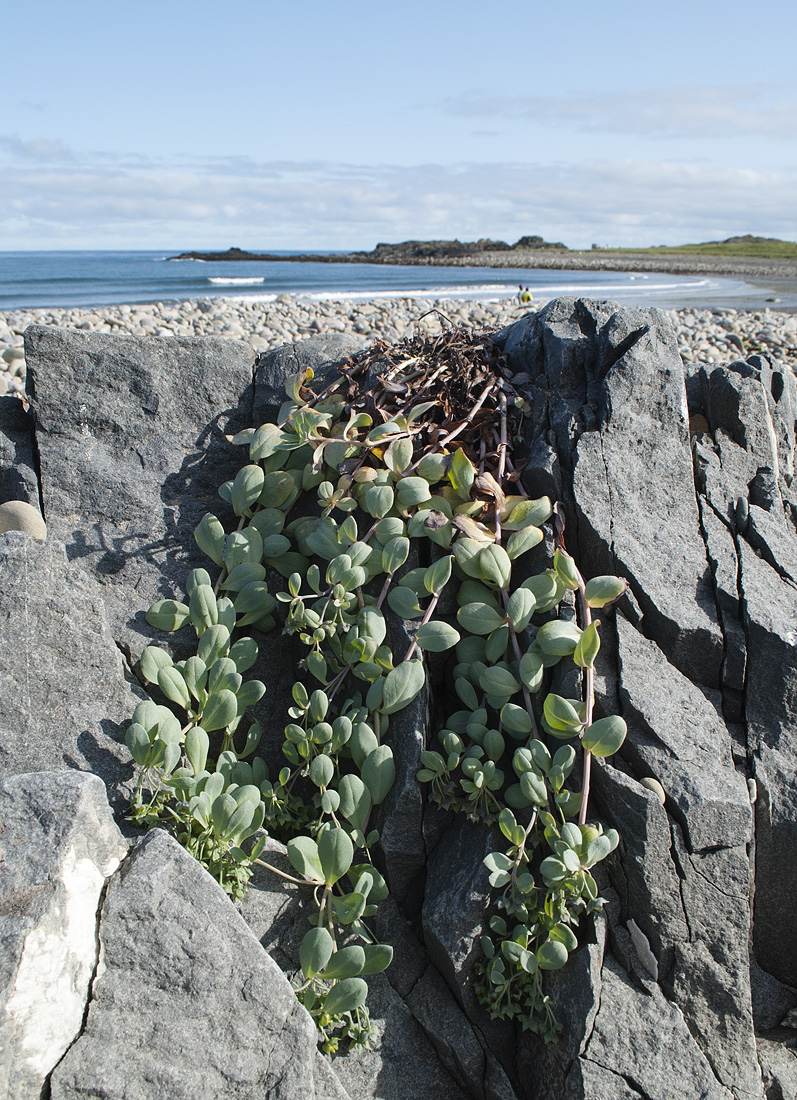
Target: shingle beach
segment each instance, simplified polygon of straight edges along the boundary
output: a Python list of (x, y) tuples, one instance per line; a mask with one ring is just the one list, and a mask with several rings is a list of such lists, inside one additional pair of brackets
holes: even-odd
[[(271, 302), (220, 298), (95, 308), (40, 308), (0, 313), (0, 393), (24, 393), (25, 379), (23, 332), (30, 325), (52, 325), (114, 334), (164, 337), (220, 335), (248, 342), (257, 353), (322, 332), (344, 332), (362, 336), (367, 342), (378, 338), (392, 343), (417, 331), (436, 332), (445, 323), (434, 310), (439, 310), (456, 325), (495, 328), (510, 325), (530, 309), (540, 308), (541, 301), (529, 307), (520, 307), (514, 298), (497, 301), (432, 300), (416, 298), (312, 301), (291, 295), (284, 295)], [(759, 352), (797, 366), (797, 316), (767, 308), (753, 312), (718, 306), (711, 309), (664, 310), (676, 329), (679, 349), (685, 362), (724, 363)]]

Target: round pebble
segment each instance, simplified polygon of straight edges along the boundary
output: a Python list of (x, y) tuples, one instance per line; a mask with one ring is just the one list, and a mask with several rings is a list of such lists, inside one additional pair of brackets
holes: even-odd
[[(247, 341), (258, 354), (318, 333), (350, 333), (369, 341), (377, 339), (392, 341), (418, 333), (437, 334), (447, 327), (445, 320), (432, 310), (438, 310), (456, 324), (502, 329), (545, 303), (537, 300), (529, 307), (519, 305), (514, 297), (485, 301), (409, 298), (311, 301), (286, 293), (273, 300), (213, 298), (179, 302), (85, 308), (17, 310), (0, 314), (0, 380), (5, 379), (7, 392), (18, 392), (25, 379), (23, 332), (28, 325), (40, 324), (102, 332), (163, 337), (220, 335)], [(719, 306), (712, 310), (686, 309), (663, 311), (674, 326), (678, 349), (685, 364), (721, 365), (758, 353), (793, 367), (797, 364), (797, 317), (769, 309), (747, 312)]]
[(23, 501), (9, 501), (0, 505), (0, 533), (15, 530), (24, 532), (39, 540), (45, 540), (47, 532), (45, 523), (39, 511), (31, 505)]
[(659, 781), (651, 777), (646, 777), (640, 780), (641, 785), (653, 793), (658, 799), (663, 807), (666, 801), (666, 794), (663, 787)]

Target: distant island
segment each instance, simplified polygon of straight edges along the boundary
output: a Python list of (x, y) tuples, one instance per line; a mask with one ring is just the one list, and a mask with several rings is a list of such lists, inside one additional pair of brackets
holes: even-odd
[(717, 242), (632, 249), (593, 245), (590, 250), (570, 250), (562, 242), (547, 242), (539, 235), (527, 235), (512, 244), (499, 240), (484, 239), (468, 242), (457, 240), (407, 241), (393, 244), (380, 242), (372, 251), (284, 255), (252, 252), (236, 247), (220, 252), (191, 251), (167, 258), (173, 260), (323, 263), (457, 266), (502, 268), (649, 271), (690, 274), (740, 275), (779, 278), (797, 278), (797, 243), (748, 235), (736, 236)]

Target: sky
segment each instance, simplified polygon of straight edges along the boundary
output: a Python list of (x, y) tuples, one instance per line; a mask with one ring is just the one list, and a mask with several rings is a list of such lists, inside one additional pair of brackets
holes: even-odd
[(515, 240), (530, 233), (577, 248), (689, 243), (748, 233), (797, 241), (797, 7), (792, 0), (763, 0), (757, 5), (729, 0), (514, 2), (503, 0), (340, 0), (336, 3), (238, 0), (226, 6), (204, 0), (140, 0), (132, 6), (85, 0), (28, 0), (8, 6), (3, 18), (3, 75), (0, 87), (0, 251), (44, 249), (370, 249), (379, 241), (450, 238)]

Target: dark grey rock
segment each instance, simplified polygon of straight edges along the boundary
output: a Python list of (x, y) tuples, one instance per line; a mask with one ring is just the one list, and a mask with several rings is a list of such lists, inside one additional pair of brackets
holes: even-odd
[(756, 1057), (749, 970), (750, 886), (750, 866), (745, 848), (719, 848), (698, 853), (688, 853), (675, 830), (674, 843), (682, 877), (681, 891), (690, 931), (689, 941), (677, 945), (671, 983), (674, 1000), (683, 1012), (689, 1028), (712, 1067), (717, 1078), (739, 1097), (760, 1100), (762, 1088)]
[(121, 809), (134, 774), (129, 753), (123, 742), (126, 727), (142, 692), (126, 679), (126, 667), (107, 618), (103, 586), (77, 564), (69, 564), (64, 544), (53, 534), (42, 544), (17, 531), (0, 535), (0, 679), (5, 687), (0, 695), (0, 770), (4, 775), (71, 768), (94, 772), (106, 782), (117, 806)]
[(393, 962), (386, 972), (386, 976), (400, 996), (405, 1000), (428, 967), (428, 958), (424, 947), (415, 934), (411, 926), (399, 910), (394, 897), (390, 896), (379, 904), (378, 910), (373, 919), (373, 928), (380, 941), (391, 944), (394, 950)]
[[(677, 667), (703, 683), (717, 685), (722, 651), (704, 546), (700, 536), (682, 398), (682, 382), (667, 353), (647, 335), (618, 361), (606, 381), (611, 411), (610, 424), (603, 433), (588, 433), (578, 442), (572, 483), (579, 519), (578, 545), (583, 559), (594, 561), (595, 571), (601, 561), (628, 578), (645, 617), (645, 627)], [(690, 591), (688, 610), (683, 607), (683, 591)], [(644, 365), (656, 364), (652, 378)], [(648, 401), (660, 401), (653, 414)], [(670, 565), (663, 571), (658, 563), (666, 560)], [(645, 387), (650, 391), (650, 398), (641, 397)], [(592, 535), (583, 530), (582, 519)], [(657, 471), (651, 480), (649, 470)]]
[(760, 382), (766, 395), (772, 429), (776, 442), (778, 462), (770, 468), (775, 472), (783, 499), (793, 500), (791, 485), (795, 472), (795, 445), (797, 441), (797, 381), (791, 370), (783, 370), (761, 355), (753, 355), (745, 361), (735, 361), (729, 365), (728, 370), (745, 378), (753, 378)]
[(429, 857), (427, 885), (422, 917), (424, 939), (430, 959), (461, 1003), (465, 1004), (468, 996), (472, 997), (468, 983), (473, 964), (480, 955), (479, 938), (483, 931), (484, 920), (490, 896), (488, 878), (482, 860), (493, 849), (490, 831), (459, 816)]
[(666, 974), (672, 965), (675, 946), (689, 939), (689, 930), (681, 896), (678, 870), (671, 857), (672, 840), (668, 815), (656, 796), (618, 768), (601, 763), (594, 768), (594, 790), (602, 817), (619, 831), (621, 838), (620, 854), (608, 865), (608, 873), (620, 900), (622, 921), (633, 919), (648, 941), (661, 973)]
[(432, 1096), (444, 1100), (466, 1100), (483, 1095), (481, 1080), (463, 1082), (451, 1074), (449, 1065), (443, 1060), (408, 1006), (396, 993), (384, 974), (369, 979), (369, 1008), (377, 1034), (372, 1050), (352, 1053), (334, 1064), (352, 1100), (404, 1100), (408, 1097)]
[(423, 937), (429, 958), (443, 978), (470, 1020), (481, 1032), (488, 1047), (514, 1080), (514, 1054), (513, 1029), (507, 1022), (491, 1020), (477, 1000), (472, 985), (473, 966), (481, 954), (480, 940), (491, 895), (487, 873), (482, 861), (498, 841), (490, 831), (458, 815), (428, 858), (426, 891), (422, 914)]
[(622, 752), (641, 775), (650, 775), (662, 784), (669, 800), (668, 806), (685, 827), (691, 850), (723, 846), (744, 845), (750, 836), (751, 814), (746, 783), (733, 766), (728, 732), (721, 718), (701, 690), (668, 663), (656, 645), (641, 636), (619, 613), (617, 617), (621, 674), (620, 695), (629, 733)]
[(220, 338), (137, 338), (34, 327), (25, 333), (28, 387), (35, 418), (45, 516), (50, 534), (64, 539), (69, 557), (100, 580), (114, 637), (136, 657), (155, 634), (143, 619), (149, 604), (165, 596), (181, 596), (188, 570), (209, 564), (194, 543), (193, 529), (207, 511), (226, 516), (227, 508), (217, 495), (218, 486), (240, 468), (241, 452), (227, 442), (224, 435), (252, 425), (253, 352), (246, 344)]
[(741, 532), (746, 524), (749, 488), (756, 476), (758, 468), (756, 457), (747, 452), (722, 430), (718, 429), (714, 434), (715, 443), (710, 443), (705, 436), (693, 444), (693, 454), (695, 466), (695, 480), (699, 491), (721, 519)]
[(39, 1100), (49, 1075), (80, 1033), (98, 959), (97, 920), (106, 879), (115, 871), (128, 849), (111, 815), (101, 779), (84, 773), (62, 771), (20, 775), (0, 781), (0, 1046), (0, 1094), (15, 1100)]
[(311, 386), (317, 392), (332, 382), (337, 375), (340, 361), (365, 347), (365, 341), (350, 334), (328, 333), (310, 337), (296, 344), (286, 344), (263, 355), (257, 360), (256, 377), (256, 393), (254, 407), (254, 424), (275, 420), (277, 412), (286, 399), (285, 384), (289, 376), (309, 368), (313, 370), (314, 376)]
[[(756, 1063), (749, 978), (750, 868), (746, 848), (751, 822), (748, 790), (731, 759), (730, 737), (712, 702), (664, 659), (654, 643), (646, 640), (618, 614), (620, 695), (629, 733), (622, 751), (641, 779), (646, 774), (662, 782), (674, 823), (668, 828), (665, 810), (647, 790), (643, 800), (631, 781), (609, 766), (596, 769), (596, 787), (610, 821), (621, 830), (622, 854), (611, 870), (626, 919), (633, 919), (632, 939), (644, 935), (655, 960), (653, 971), (672, 995), (719, 1081), (740, 1097), (761, 1098), (761, 1085)], [(680, 840), (682, 827), (689, 842)]]
[[(300, 887), (266, 867), (254, 866), (247, 893), (234, 904), (263, 947), (286, 974), (297, 976), (299, 971), (299, 949), (303, 938), (310, 925), (309, 920), (318, 909), (314, 906), (310, 887)], [(296, 873), (288, 858), (285, 846), (270, 837), (260, 859), (283, 874), (295, 877)]]
[(19, 500), (39, 508), (39, 487), (37, 473), (33, 421), (18, 398), (3, 396), (0, 400), (0, 503)]
[(758, 1040), (758, 1055), (762, 1070), (766, 1100), (793, 1100), (797, 1095), (797, 1052), (793, 1043), (777, 1042), (763, 1038)]
[[(645, 627), (679, 668), (711, 686), (719, 683), (722, 647), (703, 542), (699, 530), (690, 456), (684, 374), (669, 320), (656, 311), (632, 311), (581, 299), (559, 299), (500, 334), (511, 368), (536, 378), (531, 390), (530, 438), (552, 430), (563, 469), (563, 495), (578, 523), (574, 551), (593, 573), (617, 572), (627, 577), (645, 616)], [(537, 474), (528, 470), (529, 484)], [(684, 592), (691, 594), (685, 607)]]
[(754, 938), (755, 953), (764, 969), (789, 986), (797, 986), (797, 927), (782, 918), (797, 890), (797, 776), (794, 765), (797, 737), (797, 616), (795, 590), (742, 541), (741, 578), (748, 643), (748, 667), (746, 693), (748, 735), (757, 786), (756, 817), (756, 884)]
[(488, 1051), (486, 1055), (486, 1068), (484, 1084), (485, 1100), (516, 1100), (516, 1094), (506, 1073), (494, 1055)]
[(560, 1100), (565, 1088), (565, 1081), (574, 1063), (583, 1052), (592, 1031), (601, 1000), (602, 981), (601, 976), (606, 944), (606, 918), (601, 915), (587, 933), (593, 933), (592, 941), (582, 945), (563, 969), (546, 975), (545, 988), (551, 999), (551, 1006), (562, 1031), (557, 1045), (547, 1044), (529, 1031), (521, 1031), (516, 1039), (517, 1061), (517, 1075), (522, 1095), (530, 1100)]
[(647, 1100), (647, 1098), (622, 1076), (587, 1059), (578, 1059), (574, 1064), (565, 1083), (565, 1091), (561, 1094), (562, 1100), (627, 1100)]
[(441, 1061), (468, 1095), (481, 1099), (484, 1095), (483, 1084), (486, 1067), (485, 1054), (467, 1018), (453, 998), (448, 987), (434, 967), (430, 966), (418, 981), (407, 999), (407, 1004), (434, 1046)]
[(778, 448), (770, 417), (766, 391), (760, 379), (755, 377), (745, 377), (733, 370), (717, 367), (709, 377), (709, 420), (713, 431), (723, 428), (739, 447), (756, 456), (760, 465), (774, 469), (778, 468)]
[(791, 581), (797, 589), (797, 532), (791, 524), (786, 522), (782, 511), (767, 511), (751, 503), (749, 510), (749, 524), (746, 537), (752, 548), (786, 580)]
[(761, 467), (749, 485), (750, 503), (768, 512), (772, 511), (777, 507), (781, 512), (783, 503), (776, 474), (771, 468)]
[[(591, 1035), (571, 1074), (565, 1094), (571, 1100), (614, 1100), (627, 1097), (643, 1097), (647, 1100), (732, 1100), (733, 1094), (719, 1083), (677, 1009), (667, 1001), (655, 985), (644, 991), (635, 985), (610, 956), (603, 965), (601, 1000)], [(583, 1092), (585, 1085), (602, 1091)], [(597, 1066), (603, 1073), (596, 1073), (592, 1066)]]
[(797, 995), (764, 970), (755, 959), (751, 959), (750, 973), (753, 1013), (756, 1030), (762, 1032), (769, 1031), (779, 1026), (788, 1012), (797, 1006)]
[(743, 721), (741, 702), (734, 710), (732, 701), (738, 697), (731, 693), (743, 693), (746, 673), (747, 650), (745, 634), (741, 621), (741, 607), (739, 597), (739, 566), (735, 538), (729, 523), (721, 518), (707, 501), (701, 497), (701, 524), (711, 567), (717, 604), (725, 645), (722, 672), (723, 700), (725, 717), (730, 720)]
[(396, 767), (396, 779), (385, 801), (373, 811), (372, 823), (380, 832), (380, 847), (384, 857), (386, 877), (391, 893), (400, 907), (416, 913), (422, 903), (426, 854), (423, 832), (423, 793), (416, 777), (421, 764), (421, 753), (426, 745), (430, 708), (430, 691), (426, 684), (421, 693), (409, 706), (392, 717), (385, 738), (393, 750)]
[[(51, 1096), (57, 1100), (89, 1095), (114, 1100), (196, 1097), (272, 1097), (276, 1100), (332, 1097), (326, 1072), (317, 1089), (316, 1029), (280, 970), (264, 951), (215, 881), (165, 832), (156, 829), (144, 838), (111, 882), (102, 912), (99, 931), (103, 962), (93, 982), (91, 1001), (82, 1033), (51, 1077)], [(335, 1094), (342, 1099), (346, 1093), (340, 1087)]]

